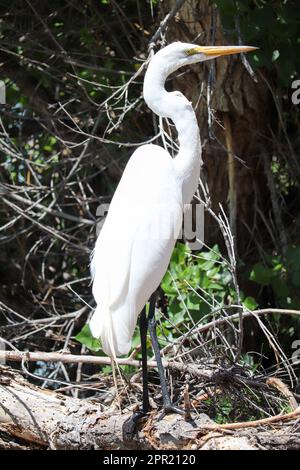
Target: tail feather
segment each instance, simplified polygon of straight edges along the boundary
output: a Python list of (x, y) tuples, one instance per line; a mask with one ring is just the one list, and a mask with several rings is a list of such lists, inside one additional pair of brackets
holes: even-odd
[(112, 316), (109, 310), (100, 312), (100, 308), (98, 305), (90, 321), (89, 325), (93, 336), (97, 338), (101, 338), (102, 348), (105, 353), (111, 358), (111, 364), (114, 382), (117, 394), (117, 400), (118, 406), (121, 412), (121, 400), (120, 395), (118, 391), (118, 383), (116, 374), (116, 370), (118, 371), (120, 376), (123, 387), (127, 395), (127, 390), (119, 368), (116, 356), (126, 354), (130, 351), (131, 342), (129, 342), (124, 350), (121, 344), (117, 341), (113, 325)]
[(98, 305), (91, 319), (89, 324), (92, 335), (96, 338), (100, 337), (103, 351), (114, 360), (118, 356), (126, 354), (130, 351), (132, 335), (124, 323), (119, 317), (119, 315), (112, 315), (109, 309), (100, 308)]

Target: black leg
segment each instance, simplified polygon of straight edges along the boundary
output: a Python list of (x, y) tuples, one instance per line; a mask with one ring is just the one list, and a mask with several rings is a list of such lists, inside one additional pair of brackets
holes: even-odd
[(143, 381), (142, 402), (142, 411), (136, 411), (124, 422), (122, 432), (123, 430), (123, 436), (124, 442), (132, 440), (138, 428), (138, 424), (143, 417), (149, 412), (150, 408), (148, 386), (147, 356), (147, 336), (148, 322), (146, 314), (146, 307), (144, 307), (140, 315), (140, 322), (139, 322), (141, 342), (142, 360), (142, 377)]
[(168, 391), (167, 384), (161, 357), (160, 350), (157, 337), (156, 326), (155, 313), (156, 293), (153, 293), (150, 299), (150, 302), (148, 320), (149, 329), (151, 340), (152, 346), (154, 353), (157, 365), (162, 393), (163, 399), (163, 405), (165, 413), (170, 412), (176, 412), (184, 415), (184, 411), (172, 405)]
[(143, 390), (143, 397), (142, 410), (144, 414), (148, 413), (150, 408), (149, 399), (148, 382), (147, 359), (147, 337), (148, 321), (146, 315), (146, 307), (144, 307), (141, 313), (140, 318), (140, 334), (141, 340), (142, 362), (142, 368)]
[(171, 403), (169, 395), (165, 376), (161, 357), (160, 352), (159, 344), (158, 344), (156, 328), (155, 311), (156, 296), (154, 292), (150, 298), (150, 302), (148, 318), (149, 329), (153, 351), (155, 356), (156, 361), (159, 375), (163, 399), (164, 408), (169, 406)]

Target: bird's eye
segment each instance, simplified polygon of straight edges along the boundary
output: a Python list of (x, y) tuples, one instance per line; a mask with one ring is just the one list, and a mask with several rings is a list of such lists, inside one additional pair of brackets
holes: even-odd
[(189, 56), (199, 53), (199, 48), (195, 47), (187, 49), (186, 48), (185, 53), (188, 57)]
[(185, 96), (179, 91), (174, 91), (172, 92), (174, 96), (181, 97)]

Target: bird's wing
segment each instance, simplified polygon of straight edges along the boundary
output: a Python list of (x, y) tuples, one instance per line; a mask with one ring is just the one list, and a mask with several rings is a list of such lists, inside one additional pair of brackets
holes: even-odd
[[(153, 247), (167, 244), (173, 239), (172, 235), (173, 227), (168, 222), (173, 216), (173, 225), (178, 223), (178, 212), (181, 212), (181, 196), (176, 177), (174, 173), (172, 160), (168, 153), (160, 147), (153, 145), (146, 145), (135, 151), (125, 169), (123, 175), (112, 200), (107, 217), (96, 243), (92, 264), (96, 284), (98, 275), (104, 276), (114, 288), (110, 293), (109, 304), (116, 305), (119, 298), (123, 299), (124, 284), (128, 283), (127, 277), (131, 271), (132, 253), (133, 247), (137, 257), (137, 247), (142, 245), (144, 257), (156, 258), (158, 252), (161, 257), (160, 250)], [(98, 289), (95, 293), (96, 302)], [(147, 265), (143, 268), (147, 271)], [(163, 229), (164, 233), (160, 233)]]
[[(135, 151), (124, 171), (122, 178), (113, 197), (107, 217), (97, 241), (92, 263), (94, 274), (93, 294), (100, 308), (98, 321), (103, 324), (104, 316), (110, 314), (113, 320), (117, 351), (121, 336), (126, 339), (126, 344), (130, 346), (130, 342), (138, 315), (152, 293), (158, 286), (167, 268), (172, 251), (181, 226), (182, 212), (181, 192), (173, 166), (173, 162), (168, 153), (161, 148), (153, 145), (146, 145)], [(103, 326), (101, 335), (103, 343)]]

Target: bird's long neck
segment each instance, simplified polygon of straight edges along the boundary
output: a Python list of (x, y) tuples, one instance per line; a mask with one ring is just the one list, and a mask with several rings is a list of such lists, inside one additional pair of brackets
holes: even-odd
[(149, 107), (160, 116), (171, 118), (175, 125), (178, 133), (178, 138), (180, 146), (179, 151), (174, 160), (174, 166), (178, 177), (182, 184), (183, 203), (185, 204), (190, 202), (197, 187), (201, 164), (201, 149), (199, 129), (195, 113), (191, 103), (182, 95), (176, 96), (176, 92), (169, 93), (165, 89), (165, 83), (166, 79), (177, 67), (172, 68), (165, 66), (161, 60), (154, 57), (150, 63), (145, 76), (144, 83), (144, 98)]

